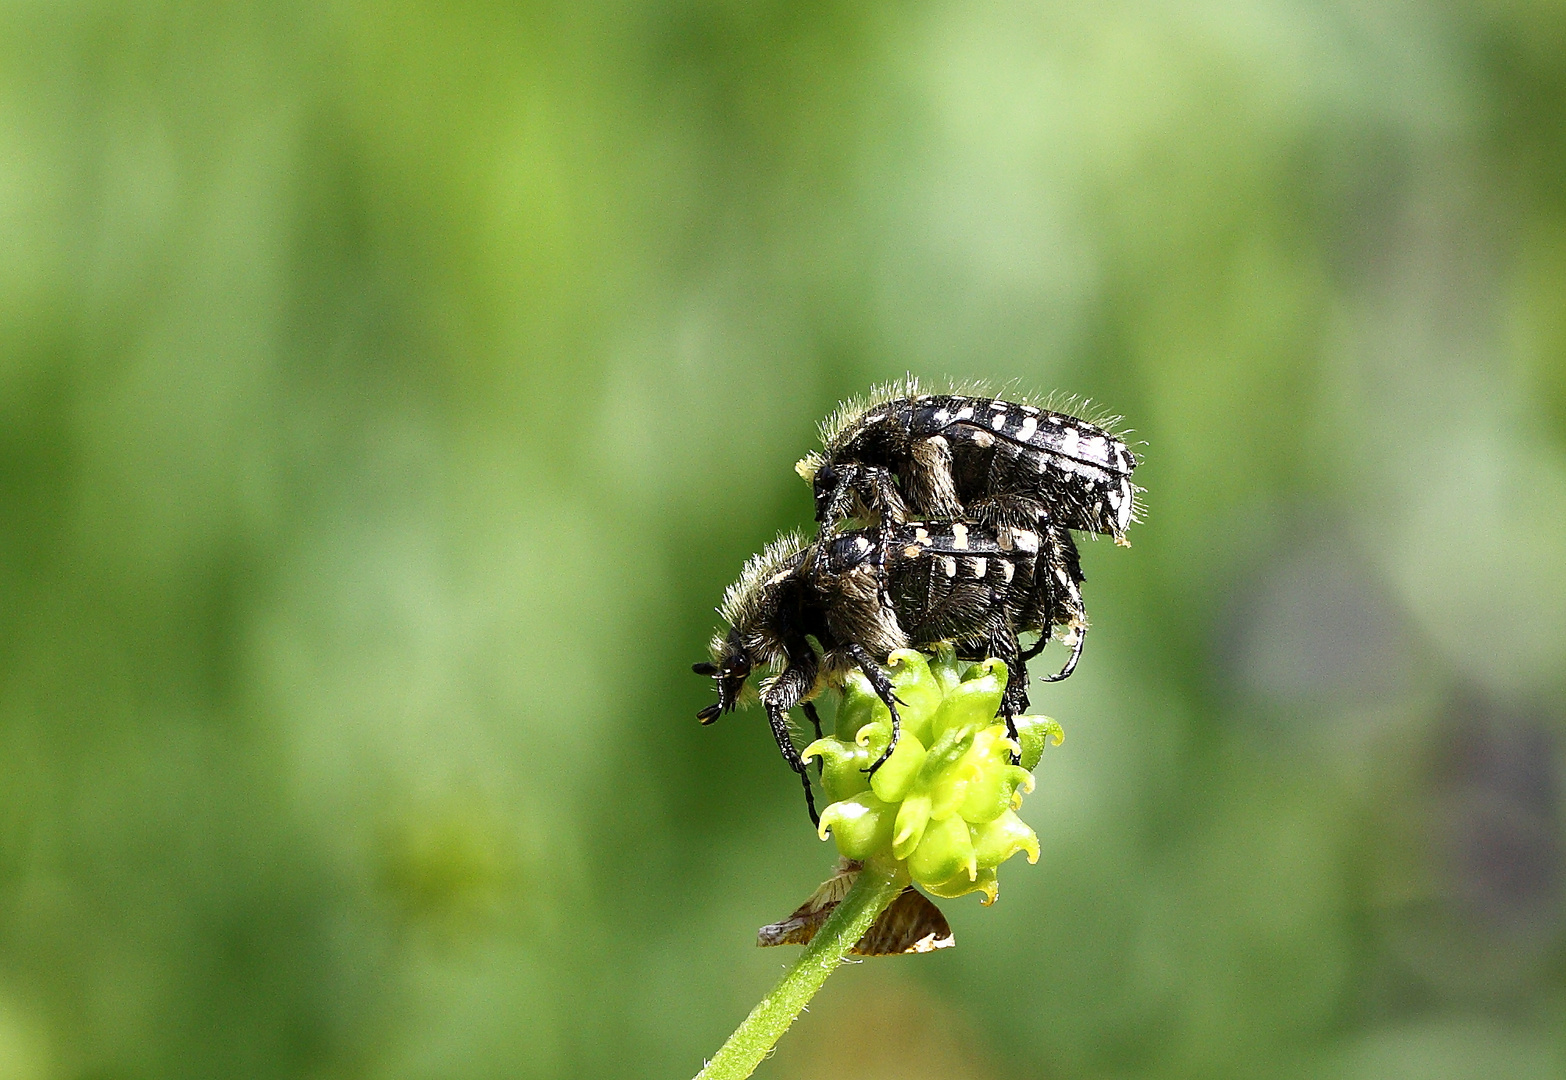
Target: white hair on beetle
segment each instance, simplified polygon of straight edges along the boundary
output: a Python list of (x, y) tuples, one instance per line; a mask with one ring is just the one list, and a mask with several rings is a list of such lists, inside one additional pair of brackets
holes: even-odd
[[(753, 619), (764, 587), (804, 551), (808, 543), (802, 532), (796, 530), (783, 534), (747, 560), (738, 579), (726, 589), (718, 612), (732, 627), (747, 624)], [(721, 642), (724, 638), (720, 634), (713, 642)]]
[(873, 386), (867, 393), (846, 399), (818, 426), (822, 445), (828, 448), (848, 428), (878, 405), (906, 398), (914, 398), (925, 392), (921, 387), (917, 378), (910, 373), (899, 379)]
[[(997, 400), (1072, 417), (1102, 430), (1123, 443), (1130, 445), (1128, 438), (1134, 431), (1123, 427), (1124, 417), (1097, 405), (1089, 398), (1056, 390), (1041, 394), (1023, 390), (1016, 379), (997, 386), (987, 380), (944, 378), (936, 390), (925, 387), (915, 375), (908, 373), (901, 378), (872, 386), (867, 393), (844, 399), (819, 426), (820, 443), (828, 450), (863, 417), (878, 406), (901, 400), (937, 394), (947, 396)], [(813, 452), (796, 464), (796, 471), (809, 482), (824, 459), (821, 454)]]

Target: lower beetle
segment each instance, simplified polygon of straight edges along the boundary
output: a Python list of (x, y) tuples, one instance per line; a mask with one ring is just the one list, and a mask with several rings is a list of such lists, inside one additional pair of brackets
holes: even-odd
[[(1082, 577), (1074, 543), (1066, 529), (985, 528), (962, 522), (907, 522), (833, 533), (809, 543), (796, 534), (786, 535), (748, 561), (738, 581), (727, 590), (719, 610), (730, 629), (712, 638), (710, 661), (694, 664), (693, 671), (715, 679), (719, 700), (697, 714), (704, 725), (736, 707), (758, 667), (776, 672), (760, 681), (759, 695), (781, 754), (802, 780), (812, 821), (817, 819), (808, 775), (790, 736), (788, 710), (799, 704), (820, 736), (820, 721), (812, 701), (826, 688), (839, 686), (849, 669), (861, 670), (891, 713), (892, 740), (870, 770), (876, 770), (896, 746), (900, 722), (893, 686), (882, 666), (891, 650), (950, 642), (961, 656), (1000, 658), (1011, 673), (1000, 710), (1007, 723), (1027, 707), (1025, 663), (1039, 652), (1057, 626), (1065, 629), (1073, 647), (1070, 660), (1049, 682), (1068, 676), (1079, 655), (1086, 624), (1079, 587)], [(1018, 634), (1039, 631), (1039, 643), (1023, 652)]]

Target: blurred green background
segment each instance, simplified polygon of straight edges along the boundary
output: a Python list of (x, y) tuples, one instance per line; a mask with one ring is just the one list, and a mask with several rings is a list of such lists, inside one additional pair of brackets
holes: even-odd
[(896, 375), (982, 377), (1093, 397), (1145, 439), (1146, 516), (1129, 550), (1085, 544), (1092, 632), (1078, 675), (1033, 697), (1068, 730), (1026, 808), (1045, 845), (1039, 866), (1008, 865), (998, 906), (948, 902), (957, 950), (846, 968), (761, 1071), (776, 1078), (1566, 1077), (1562, 724), (1566, 666), (1566, 6), (1546, 0), (1014, 2), (289, 3), (249, 5), (6, 0), (0, 7), (0, 1079), (689, 1077), (770, 983), (792, 950), (757, 951), (754, 929), (791, 911), (831, 866), (757, 711), (696, 725), (711, 684), (690, 674), (743, 557), (811, 513), (793, 465), (836, 400)]

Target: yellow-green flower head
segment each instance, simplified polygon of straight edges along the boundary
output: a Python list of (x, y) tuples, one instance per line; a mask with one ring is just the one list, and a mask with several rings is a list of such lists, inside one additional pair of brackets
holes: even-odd
[[(1033, 791), (1032, 769), (1038, 765), (1047, 738), (1058, 745), (1063, 734), (1055, 721), (1039, 716), (1016, 716), (1018, 742), (1013, 742), (996, 714), (1007, 679), (1006, 664), (994, 658), (975, 665), (956, 660), (951, 650), (938, 651), (933, 660), (912, 649), (892, 652), (887, 662), (900, 706), (901, 732), (896, 750), (872, 777), (864, 772), (891, 741), (890, 713), (860, 672), (847, 677), (834, 735), (812, 742), (801, 756), (823, 760), (822, 784), (831, 803), (820, 815), (821, 838), (831, 834), (842, 856), (855, 860), (895, 860), (904, 865), (912, 880), (937, 897), (954, 897), (981, 891), (986, 905), (996, 899), (996, 867), (1020, 851), (1035, 863), (1040, 853), (1036, 834), (1015, 815), (1024, 794)], [(1012, 754), (1020, 755), (1021, 765), (1012, 764)]]

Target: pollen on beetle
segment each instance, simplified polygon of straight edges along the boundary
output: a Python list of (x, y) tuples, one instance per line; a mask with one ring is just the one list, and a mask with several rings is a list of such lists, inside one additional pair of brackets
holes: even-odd
[(813, 483), (816, 475), (823, 463), (822, 455), (816, 452), (810, 452), (803, 457), (794, 465), (795, 473), (808, 483)]

